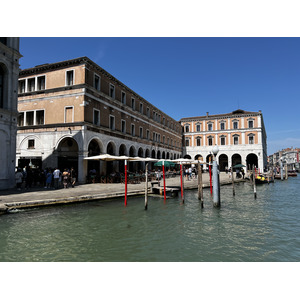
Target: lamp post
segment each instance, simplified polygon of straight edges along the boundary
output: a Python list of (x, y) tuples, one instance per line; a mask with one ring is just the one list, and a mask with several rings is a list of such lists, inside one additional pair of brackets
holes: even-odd
[(219, 151), (219, 149), (217, 145), (213, 147), (212, 152), (214, 156), (213, 157), (213, 203), (214, 207), (220, 207), (220, 188), (219, 177), (219, 173), (217, 161), (216, 157)]

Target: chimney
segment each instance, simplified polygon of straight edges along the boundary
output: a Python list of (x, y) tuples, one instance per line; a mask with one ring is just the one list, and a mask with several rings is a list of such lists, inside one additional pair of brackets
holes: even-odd
[(206, 112), (206, 116), (208, 117), (209, 116), (209, 112)]

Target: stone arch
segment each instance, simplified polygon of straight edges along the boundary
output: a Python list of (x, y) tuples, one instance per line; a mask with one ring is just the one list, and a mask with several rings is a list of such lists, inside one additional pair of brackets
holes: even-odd
[(171, 153), (167, 152), (166, 157), (166, 159), (170, 159), (170, 154)]
[(156, 154), (154, 148), (151, 153), (151, 158), (156, 158)]
[(157, 152), (157, 159), (161, 159), (161, 153), (159, 149)]
[(252, 169), (253, 164), (257, 169), (258, 167), (258, 156), (256, 154), (252, 153), (251, 153), (247, 155), (246, 159), (246, 163), (247, 169)]
[(144, 153), (144, 150), (140, 147), (138, 150), (138, 157), (139, 157), (143, 158), (144, 156), (143, 157)]
[[(56, 150), (57, 156), (57, 165), (58, 167), (61, 171), (65, 169), (71, 169), (73, 166), (77, 173), (78, 171), (78, 153), (79, 147), (77, 141), (72, 137), (65, 137), (60, 140)], [(53, 166), (51, 167), (55, 167), (57, 166)]]
[(198, 155), (195, 155), (194, 159), (197, 160), (203, 160), (203, 156), (200, 154), (196, 154)]
[(225, 171), (227, 167), (228, 170), (228, 156), (226, 154), (222, 154), (220, 155), (219, 156), (219, 170), (221, 171)]
[(186, 159), (191, 159), (191, 156), (187, 154), (183, 157)]
[(240, 164), (242, 163), (242, 159), (240, 154), (236, 153), (237, 154), (233, 154), (231, 160), (232, 158), (232, 167), (235, 165)]
[(110, 141), (107, 145), (106, 148), (106, 153), (112, 155), (116, 155), (116, 146), (114, 142)]
[(145, 151), (145, 156), (146, 158), (150, 157), (150, 150), (147, 148)]
[(121, 144), (119, 147), (119, 151), (118, 155), (121, 156), (127, 156), (127, 149), (125, 144)]
[[(90, 155), (89, 148), (91, 147), (93, 149), (92, 152), (98, 153), (94, 155), (97, 155), (98, 155), (102, 153), (105, 153), (104, 148), (102, 141), (99, 138), (95, 137), (94, 137), (90, 139), (87, 144), (88, 146), (88, 156), (94, 156), (92, 155)], [(99, 146), (99, 149), (96, 150), (96, 148), (98, 148)], [(92, 141), (92, 145), (91, 143)], [(100, 149), (100, 153), (99, 151)]]
[(165, 151), (163, 151), (162, 154), (162, 159), (165, 159), (166, 155), (165, 157)]

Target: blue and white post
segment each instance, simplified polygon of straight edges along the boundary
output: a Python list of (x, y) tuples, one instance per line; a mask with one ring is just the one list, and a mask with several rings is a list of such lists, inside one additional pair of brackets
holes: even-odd
[(220, 207), (220, 188), (219, 173), (217, 161), (216, 157), (219, 151), (219, 148), (216, 146), (214, 146), (212, 150), (214, 156), (213, 159), (213, 206), (216, 207)]

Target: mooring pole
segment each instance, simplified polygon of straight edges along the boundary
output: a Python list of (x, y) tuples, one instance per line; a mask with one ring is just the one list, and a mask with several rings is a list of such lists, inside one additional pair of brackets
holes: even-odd
[(216, 157), (219, 150), (217, 146), (214, 146), (212, 150), (213, 152), (214, 157), (213, 158), (213, 206), (216, 207), (220, 207), (220, 189), (219, 176), (218, 169), (217, 158)]
[(182, 203), (184, 203), (184, 180), (183, 175), (184, 177), (182, 167), (182, 162), (180, 162), (180, 174), (181, 190), (181, 195)]
[(235, 196), (235, 188), (234, 177), (233, 170), (233, 166), (231, 166), (231, 172), (232, 184), (233, 192), (233, 196)]
[(256, 171), (254, 165), (253, 166), (252, 170), (254, 170), (253, 183), (254, 195), (255, 200), (257, 196), (256, 185)]
[(198, 199), (201, 200), (201, 208), (203, 208), (203, 194), (202, 177), (202, 169), (200, 163), (200, 161), (198, 161)]
[(166, 201), (166, 191), (165, 176), (165, 172), (164, 161), (162, 161), (163, 174), (163, 178), (164, 192), (164, 201)]
[(285, 166), (285, 179), (287, 180), (288, 179), (288, 175), (287, 164)]
[(283, 167), (282, 158), (280, 158), (280, 168), (281, 180), (283, 180)]
[(148, 163), (146, 163), (145, 168), (145, 210), (147, 210), (148, 204)]
[(213, 192), (212, 187), (212, 181), (211, 166), (211, 155), (209, 158), (209, 169), (210, 183), (210, 191), (211, 197)]
[(123, 161), (125, 162), (125, 206), (127, 206), (127, 160)]

